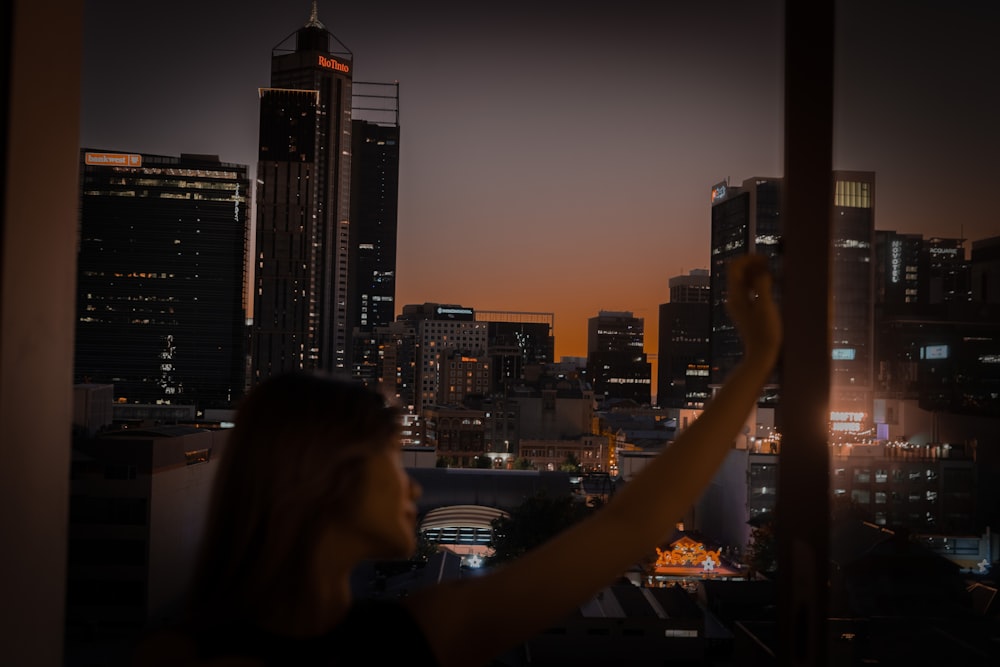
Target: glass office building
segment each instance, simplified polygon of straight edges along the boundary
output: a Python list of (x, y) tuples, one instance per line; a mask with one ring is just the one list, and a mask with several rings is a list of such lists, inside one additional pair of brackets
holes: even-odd
[(78, 285), (74, 382), (112, 384), (117, 402), (195, 405), (199, 408), (227, 408), (242, 395), (246, 381), (246, 320), (247, 166), (220, 162), (216, 156), (182, 154), (176, 157), (82, 149), (78, 254)]

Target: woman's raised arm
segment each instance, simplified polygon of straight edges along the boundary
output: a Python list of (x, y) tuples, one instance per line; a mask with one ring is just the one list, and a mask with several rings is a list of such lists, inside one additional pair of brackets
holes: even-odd
[(547, 627), (624, 573), (626, 569), (653, 551), (704, 489), (727, 454), (769, 376), (780, 352), (781, 322), (772, 297), (772, 280), (763, 256), (744, 256), (730, 261), (727, 308), (744, 342), (744, 357), (696, 421), (634, 477), (602, 509), (513, 562), (480, 577), (444, 583), (414, 594), (407, 600), (443, 666), (481, 664)]

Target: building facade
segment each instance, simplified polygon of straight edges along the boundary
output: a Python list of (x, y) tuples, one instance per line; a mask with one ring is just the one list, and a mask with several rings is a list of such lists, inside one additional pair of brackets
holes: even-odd
[[(831, 314), (831, 428), (850, 437), (874, 435), (871, 408), (873, 398), (874, 338), (875, 176), (873, 172), (836, 171), (831, 174), (834, 181), (834, 199), (832, 203), (830, 286)], [(721, 183), (712, 188), (711, 279), (711, 384), (719, 386), (742, 357), (742, 343), (725, 309), (728, 262), (736, 256), (755, 253), (766, 256), (776, 277), (776, 301), (780, 304), (780, 283), (782, 279), (781, 244), (782, 224), (807, 224), (782, 219), (783, 179), (758, 177), (745, 180), (740, 187)], [(781, 369), (777, 367), (762, 397), (762, 404), (776, 403)]]
[(228, 429), (205, 430), (180, 426), (167, 426), (148, 429), (129, 429), (76, 440), (70, 485), (67, 573), (67, 637), (77, 639), (72, 651), (86, 656), (87, 642), (79, 639), (90, 634), (131, 632), (138, 638), (142, 629), (179, 620), (183, 612), (184, 596), (195, 564), (217, 467), (228, 440)]
[(994, 415), (1000, 407), (1000, 308), (981, 299), (988, 264), (980, 250), (989, 246), (988, 239), (974, 242), (972, 257), (966, 257), (964, 239), (924, 238), (918, 235), (879, 230), (876, 257), (876, 362), (875, 387), (880, 397), (917, 400), (922, 408), (929, 411), (973, 415)]
[(710, 271), (696, 268), (685, 275), (672, 277), (669, 281), (670, 301), (659, 306), (658, 368), (657, 377), (657, 404), (661, 407), (683, 408), (687, 407), (702, 408), (709, 395), (710, 283)]
[[(351, 204), (348, 270), (349, 353), (351, 361), (351, 375), (371, 386), (377, 385), (380, 365), (376, 329), (391, 323), (395, 317), (396, 259), (399, 169), (398, 84), (377, 84), (354, 82), (354, 115), (352, 123)], [(375, 100), (384, 111), (373, 115), (375, 120), (360, 119), (358, 115), (374, 113), (367, 100)]]
[(476, 321), (487, 322), (488, 336), (488, 353), (493, 362), (493, 385), (496, 391), (503, 391), (515, 383), (525, 380), (529, 374), (537, 371), (554, 360), (554, 314), (541, 312), (495, 311), (476, 310)]
[(182, 154), (178, 157), (83, 149), (81, 155), (79, 240), (77, 260), (77, 315), (75, 331), (74, 382), (114, 385), (114, 400), (127, 403), (193, 405), (199, 409), (228, 408), (243, 394), (246, 383), (246, 264), (248, 183), (246, 166), (221, 162), (216, 156)]
[(314, 5), (309, 21), (272, 50), (270, 87), (260, 89), (260, 121), (257, 181), (257, 223), (251, 363), (251, 384), (277, 372), (299, 369), (316, 369), (347, 374), (349, 333), (348, 288), (352, 138), (352, 94), (353, 54), (319, 22)]
[[(434, 405), (438, 400), (441, 383), (441, 366), (448, 350), (476, 358), (485, 355), (487, 350), (487, 323), (476, 321), (473, 309), (457, 305), (426, 303), (405, 305), (394, 326), (385, 328), (396, 334), (389, 338), (390, 344), (399, 344), (398, 348), (385, 356), (396, 359), (399, 375), (396, 379), (396, 388), (403, 390), (405, 394), (396, 394), (399, 401), (419, 416), (425, 406)], [(482, 387), (484, 394), (489, 392), (489, 387)], [(406, 401), (412, 398), (412, 404)]]
[(875, 175), (871, 172), (835, 171), (832, 231), (832, 253), (830, 284), (830, 295), (832, 302), (831, 330), (831, 428), (851, 438), (875, 436), (872, 412), (874, 393), (874, 329)]
[(616, 399), (633, 401), (640, 405), (649, 405), (651, 401), (651, 366), (644, 351), (644, 319), (635, 317), (630, 311), (600, 311), (598, 315), (588, 319), (588, 353), (587, 366), (589, 378), (596, 398), (602, 400)]

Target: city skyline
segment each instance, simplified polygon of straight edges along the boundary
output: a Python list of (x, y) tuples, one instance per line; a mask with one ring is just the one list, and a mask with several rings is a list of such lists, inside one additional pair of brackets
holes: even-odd
[[(656, 354), (658, 304), (668, 301), (668, 279), (709, 265), (710, 187), (717, 182), (781, 176), (782, 3), (723, 3), (700, 9), (627, 2), (600, 11), (576, 7), (572, 13), (515, 2), (496, 10), (463, 8), (445, 2), (428, 8), (387, 1), (371, 8), (318, 1), (319, 18), (354, 54), (356, 81), (399, 81), (401, 142), (397, 315), (407, 303), (455, 303), (479, 309), (555, 312), (556, 357), (586, 355), (586, 320), (602, 310), (628, 310), (645, 319), (645, 351)], [(1000, 107), (988, 70), (998, 47), (987, 36), (1000, 11), (984, 2), (953, 7), (939, 1), (866, 3), (840, 1), (833, 168), (876, 173), (876, 228), (974, 240), (996, 234), (997, 225), (975, 190), (1000, 176), (993, 156), (1000, 148), (1000, 134), (990, 125)], [(157, 154), (206, 153), (256, 169), (258, 88), (268, 86), (270, 49), (307, 22), (311, 2), (178, 3), (145, 6), (137, 18), (134, 3), (86, 1), (80, 145)]]

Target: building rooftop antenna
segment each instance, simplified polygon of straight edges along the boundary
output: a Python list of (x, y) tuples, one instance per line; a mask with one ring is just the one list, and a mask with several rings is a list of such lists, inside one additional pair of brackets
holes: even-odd
[(305, 27), (311, 27), (316, 28), (325, 29), (325, 26), (319, 21), (318, 17), (318, 13), (317, 0), (313, 0), (312, 5), (310, 16), (308, 21)]

